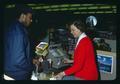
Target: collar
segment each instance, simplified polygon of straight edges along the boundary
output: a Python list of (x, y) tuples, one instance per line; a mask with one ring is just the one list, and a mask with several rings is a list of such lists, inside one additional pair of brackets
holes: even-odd
[(22, 23), (18, 20), (16, 20), (16, 21), (22, 30), (27, 34), (28, 34), (27, 27), (26, 29), (25, 25), (22, 24), (24, 23)]
[(80, 34), (80, 35), (77, 42), (76, 46), (77, 48), (78, 43), (79, 45), (80, 40), (87, 36), (85, 33), (84, 33)]

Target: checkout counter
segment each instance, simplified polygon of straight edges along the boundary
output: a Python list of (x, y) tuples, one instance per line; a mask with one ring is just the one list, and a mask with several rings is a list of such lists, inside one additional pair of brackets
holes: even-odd
[(36, 51), (35, 52), (37, 55), (38, 62), (39, 63), (35, 64), (35, 70), (33, 72), (31, 80), (55, 80), (53, 77), (53, 76), (62, 71), (68, 67), (72, 66), (70, 65), (72, 64), (65, 64), (64, 61), (66, 59), (68, 59), (67, 53), (62, 49), (61, 44), (57, 44), (49, 45), (48, 47), (48, 43), (44, 42), (40, 42), (36, 47)]

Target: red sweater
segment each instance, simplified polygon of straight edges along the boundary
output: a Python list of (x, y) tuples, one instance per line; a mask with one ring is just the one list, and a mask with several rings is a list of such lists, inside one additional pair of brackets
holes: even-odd
[(70, 75), (73, 74), (76, 76), (74, 77), (80, 78), (86, 80), (97, 80), (98, 78), (98, 70), (96, 64), (95, 54), (94, 51), (93, 46), (91, 41), (88, 37), (84, 37), (84, 39), (83, 37), (76, 48), (75, 47), (74, 54), (74, 61), (72, 67), (71, 67), (64, 71), (66, 75)]

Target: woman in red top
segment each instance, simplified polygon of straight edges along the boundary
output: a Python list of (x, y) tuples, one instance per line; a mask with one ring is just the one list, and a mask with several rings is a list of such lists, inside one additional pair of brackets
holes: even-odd
[[(80, 21), (75, 21), (70, 24), (70, 28), (71, 32), (75, 38), (79, 38), (78, 39), (74, 52), (74, 54), (73, 65), (71, 67), (67, 69), (62, 72), (58, 73), (55, 77), (59, 79), (62, 79), (63, 77), (63, 80), (97, 80), (98, 78), (98, 71), (96, 61), (95, 55), (92, 43), (90, 39), (85, 33), (85, 25)], [(72, 75), (74, 76), (71, 76)]]

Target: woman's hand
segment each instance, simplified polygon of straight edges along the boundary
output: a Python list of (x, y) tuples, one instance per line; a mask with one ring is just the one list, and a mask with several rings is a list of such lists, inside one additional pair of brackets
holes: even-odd
[(63, 72), (58, 73), (55, 77), (57, 79), (55, 80), (60, 80), (64, 77), (62, 76), (65, 76), (65, 73)]
[(67, 58), (65, 58), (63, 62), (66, 63), (73, 63), (73, 60), (71, 60)]

